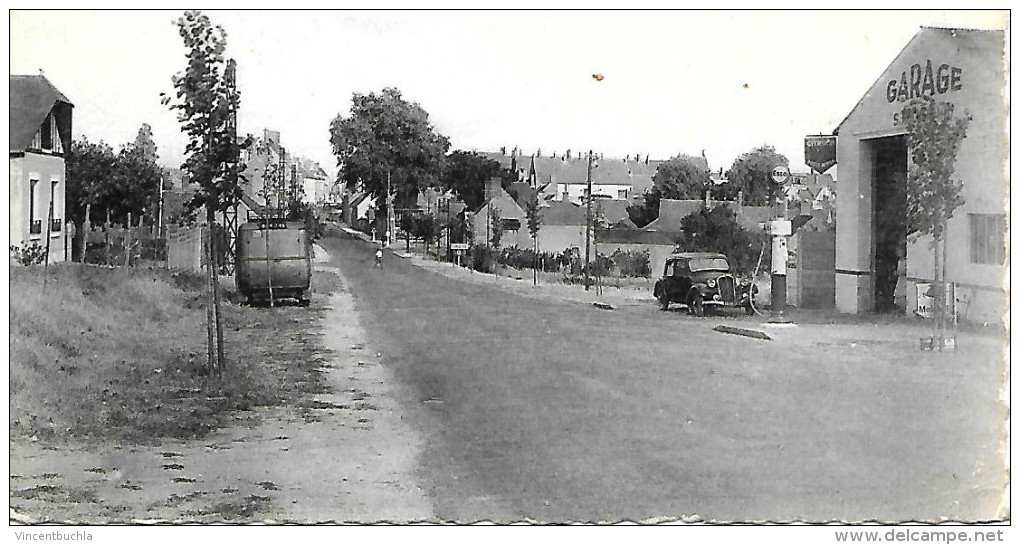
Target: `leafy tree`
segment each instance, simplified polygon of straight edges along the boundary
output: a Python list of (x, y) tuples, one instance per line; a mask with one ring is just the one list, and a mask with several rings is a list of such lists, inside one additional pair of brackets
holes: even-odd
[(933, 236), (935, 303), (939, 334), (937, 341), (940, 351), (944, 345), (943, 341), (946, 318), (945, 292), (943, 288), (945, 269), (943, 261), (947, 250), (945, 246), (947, 222), (964, 202), (961, 181), (955, 177), (955, 165), (960, 145), (966, 134), (971, 118), (967, 111), (962, 117), (955, 115), (953, 103), (939, 102), (930, 97), (914, 99), (903, 108), (901, 115), (907, 132), (908, 166), (906, 185), (906, 221), (908, 233), (914, 236), (929, 235)]
[(430, 243), (436, 240), (441, 235), (442, 225), (435, 215), (429, 212), (417, 212), (402, 215), (399, 223), (400, 228), (404, 231), (408, 249), (410, 249), (410, 242), (411, 238), (425, 242), (425, 253), (427, 254)]
[[(189, 141), (185, 149), (186, 158), (182, 168), (199, 186), (188, 205), (191, 210), (204, 205), (209, 226), (215, 231), (215, 213), (224, 210), (241, 197), (242, 189), (237, 182), (239, 169), (235, 121), (240, 97), (233, 85), (236, 67), (234, 61), (225, 59), (226, 31), (198, 11), (188, 11), (175, 21), (186, 48), (188, 62), (186, 70), (171, 77), (177, 93), (174, 98), (164, 96), (163, 101), (175, 112)], [(207, 308), (208, 343), (208, 369), (220, 374), (225, 361), (216, 267), (208, 265), (209, 304)], [(217, 263), (216, 237), (210, 237), (207, 263)]]
[(443, 188), (451, 190), (472, 210), (477, 209), (484, 202), (486, 182), (497, 175), (501, 167), (497, 161), (484, 157), (474, 152), (456, 150), (446, 157), (440, 182)]
[(126, 219), (128, 212), (137, 218), (145, 210), (152, 210), (158, 202), (160, 179), (162, 175), (162, 169), (146, 155), (145, 151), (132, 144), (121, 149), (117, 155), (110, 188), (107, 197), (113, 211), (113, 217)]
[(437, 133), (429, 122), (428, 114), (419, 104), (405, 101), (397, 88), (385, 88), (380, 95), (354, 93), (350, 116), (339, 115), (331, 121), (330, 134), (334, 153), (337, 157), (342, 179), (351, 189), (362, 183), (368, 192), (377, 197), (386, 195), (388, 176), (392, 181), (392, 187), (396, 194), (397, 206), (404, 207), (412, 203), (420, 189), (437, 185), (444, 156), (449, 147), (449, 138)]
[(156, 164), (158, 160), (157, 148), (153, 138), (151, 127), (148, 123), (143, 123), (138, 132), (133, 144), (134, 147), (139, 150), (143, 157)]
[(661, 197), (658, 191), (653, 188), (648, 189), (644, 194), (644, 198), (642, 204), (628, 204), (627, 211), (630, 218), (638, 227), (643, 227), (655, 220), (658, 216)]
[(84, 137), (73, 141), (70, 152), (65, 156), (66, 173), (65, 206), (68, 217), (75, 225), (75, 234), (72, 246), (72, 259), (83, 260), (82, 246), (84, 234), (83, 230), (87, 206), (93, 205), (92, 211), (94, 218), (99, 213), (100, 203), (107, 195), (105, 187), (112, 174), (116, 161), (116, 156), (110, 146), (102, 142), (94, 143)]
[[(526, 202), (525, 210), (528, 229), (533, 241), (535, 254), (537, 257), (539, 250), (538, 235), (540, 231), (542, 220), (537, 191), (532, 191), (530, 197)], [(537, 286), (537, 273), (538, 261), (534, 262), (534, 270), (533, 281)]]
[(628, 205), (628, 214), (635, 224), (642, 227), (653, 221), (658, 217), (659, 205), (662, 198), (671, 199), (699, 199), (703, 197), (705, 189), (711, 183), (709, 173), (702, 165), (703, 159), (682, 154), (674, 157), (664, 162), (659, 165), (653, 178), (653, 186), (645, 192), (643, 204)]
[(239, 105), (240, 95), (229, 85), (236, 71), (234, 61), (225, 58), (226, 32), (221, 26), (212, 24), (208, 17), (197, 11), (188, 11), (175, 21), (187, 51), (188, 64), (186, 70), (171, 77), (176, 91), (175, 97), (163, 96), (163, 102), (176, 112), (183, 131), (190, 138), (185, 150), (186, 157), (181, 169), (199, 186), (189, 206), (193, 209), (204, 206), (211, 225), (215, 219), (215, 212), (224, 210), (239, 199), (242, 191), (236, 175), (237, 145), (235, 132), (232, 128), (233, 117)]
[(685, 251), (703, 251), (724, 253), (729, 259), (732, 268), (739, 273), (751, 273), (756, 264), (762, 243), (767, 240), (767, 234), (749, 231), (737, 222), (735, 212), (726, 205), (718, 205), (709, 210), (703, 207), (683, 218), (680, 224), (682, 235), (679, 244)]
[(129, 214), (134, 218), (140, 217), (145, 210), (153, 210), (158, 199), (159, 181), (162, 174), (161, 169), (133, 144), (126, 145), (116, 153), (104, 142), (93, 143), (84, 138), (74, 141), (66, 158), (67, 182), (65, 197), (65, 205), (69, 218), (76, 227), (72, 254), (75, 259), (82, 259), (81, 248), (86, 211), (91, 207), (93, 220), (104, 219), (108, 213), (112, 222), (126, 224)]
[(736, 159), (726, 174), (730, 184), (729, 193), (726, 197), (732, 199), (738, 190), (743, 190), (745, 203), (752, 205), (768, 205), (770, 198), (773, 194), (775, 184), (771, 181), (770, 172), (777, 165), (788, 165), (789, 161), (786, 157), (776, 151), (774, 147), (765, 144), (741, 155)]
[(503, 228), (502, 221), (501, 212), (498, 207), (490, 205), (488, 218), (489, 226), (489, 237), (488, 241), (493, 248), (499, 248), (504, 230)]
[(661, 198), (674, 199), (699, 199), (703, 197), (705, 189), (710, 182), (709, 172), (702, 165), (703, 159), (681, 154), (664, 162), (659, 165), (653, 178), (653, 189), (657, 191)]
[(468, 209), (477, 209), (485, 200), (485, 187), (489, 180), (496, 178), (500, 179), (501, 185), (505, 190), (516, 178), (516, 174), (500, 165), (497, 161), (484, 157), (474, 152), (456, 150), (445, 157), (440, 182), (441, 187), (452, 190), (467, 205)]

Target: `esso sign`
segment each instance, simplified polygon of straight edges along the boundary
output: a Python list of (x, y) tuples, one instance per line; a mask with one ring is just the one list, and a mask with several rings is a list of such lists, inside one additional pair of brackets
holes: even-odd
[(770, 177), (774, 183), (781, 185), (785, 184), (790, 179), (791, 175), (789, 168), (783, 165), (780, 165), (773, 168), (770, 173)]

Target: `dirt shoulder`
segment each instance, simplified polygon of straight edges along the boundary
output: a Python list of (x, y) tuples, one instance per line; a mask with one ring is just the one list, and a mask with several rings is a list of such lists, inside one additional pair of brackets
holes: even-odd
[[(381, 356), (367, 341), (351, 296), (339, 270), (332, 266), (319, 248), (316, 273), (340, 277), (333, 294), (314, 294), (311, 308), (289, 307), (261, 310), (283, 314), (295, 329), (314, 330), (305, 336), (305, 346), (281, 346), (279, 350), (300, 350), (318, 379), (317, 393), (296, 404), (229, 413), (231, 424), (200, 439), (163, 441), (145, 445), (133, 443), (11, 440), (10, 496), (12, 521), (25, 523), (46, 522), (102, 523), (121, 522), (360, 522), (428, 520), (433, 510), (414, 477), (422, 438), (406, 423), (392, 391), (392, 375), (379, 363)], [(279, 332), (265, 330), (251, 335), (271, 336)]]

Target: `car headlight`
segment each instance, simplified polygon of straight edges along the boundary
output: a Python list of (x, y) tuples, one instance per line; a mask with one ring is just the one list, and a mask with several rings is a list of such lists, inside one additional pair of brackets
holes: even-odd
[(716, 287), (716, 280), (714, 279), (709, 279), (707, 282), (707, 286), (710, 288), (712, 288)]

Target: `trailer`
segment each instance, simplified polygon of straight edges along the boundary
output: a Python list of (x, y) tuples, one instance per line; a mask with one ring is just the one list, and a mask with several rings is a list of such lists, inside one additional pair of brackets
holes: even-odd
[(259, 219), (245, 223), (238, 227), (235, 276), (238, 292), (244, 296), (249, 304), (269, 302), (272, 306), (278, 300), (286, 298), (294, 299), (304, 307), (310, 303), (309, 293), (312, 264), (312, 253), (310, 237), (303, 222), (274, 219)]

